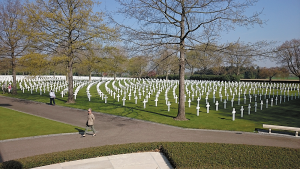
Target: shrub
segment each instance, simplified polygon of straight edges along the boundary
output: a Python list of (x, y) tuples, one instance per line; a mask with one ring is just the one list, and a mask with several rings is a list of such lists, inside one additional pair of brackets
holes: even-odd
[(189, 168), (274, 168), (272, 169), (281, 168), (299, 168), (300, 166), (299, 160), (300, 154), (300, 149), (273, 147), (236, 144), (201, 143), (187, 142), (155, 142), (153, 143), (137, 143), (117, 145), (112, 145), (72, 150), (29, 157), (0, 163), (0, 169), (24, 168), (24, 169), (64, 162), (110, 155), (159, 150), (166, 156), (174, 168), (178, 169)]

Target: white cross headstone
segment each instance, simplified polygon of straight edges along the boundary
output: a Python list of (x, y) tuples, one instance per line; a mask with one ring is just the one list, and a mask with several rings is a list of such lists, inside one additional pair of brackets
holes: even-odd
[(207, 108), (207, 113), (209, 113), (209, 108), (210, 106), (208, 102), (206, 106)]
[(123, 106), (125, 106), (125, 104), (126, 98), (124, 96), (122, 100), (123, 100)]
[(260, 105), (261, 103), (261, 111), (263, 107), (263, 101), (262, 99)]
[(105, 99), (105, 103), (107, 103), (107, 98), (108, 98), (106, 94), (104, 98)]
[(117, 98), (118, 103), (119, 101), (120, 95), (118, 93)]
[(224, 109), (226, 109), (226, 104), (227, 102), (225, 98), (224, 103)]
[(175, 98), (175, 103), (177, 103), (178, 96), (177, 95), (173, 98)]
[(137, 104), (137, 101), (138, 97), (136, 95), (134, 99), (135, 99), (135, 104)]
[(241, 118), (243, 118), (243, 113), (244, 109), (242, 105), (240, 111), (241, 109)]
[(171, 104), (169, 100), (167, 105), (168, 107), (168, 113), (170, 110), (170, 106)]
[(257, 102), (255, 102), (255, 112), (257, 112)]
[(144, 110), (146, 108), (146, 104), (147, 102), (144, 98), (143, 104), (144, 102)]
[(191, 99), (189, 97), (188, 104), (189, 102), (189, 106), (190, 108), (191, 100)]
[(196, 108), (197, 112), (197, 116), (199, 116), (199, 110), (200, 108), (199, 103)]
[(218, 111), (218, 106), (219, 104), (217, 100), (215, 104), (216, 106), (216, 111)]
[(231, 107), (233, 107), (234, 99), (232, 97), (231, 103)]
[(235, 121), (235, 112), (236, 114), (235, 108), (233, 108), (232, 115), (232, 120)]
[(155, 103), (156, 108), (157, 107), (157, 103), (158, 99), (157, 96), (155, 100), (154, 99)]
[(266, 99), (266, 108), (268, 108), (268, 99)]
[(201, 100), (199, 96), (197, 99), (197, 103), (199, 106), (199, 101)]
[(250, 115), (251, 105), (249, 103), (248, 108), (248, 115)]

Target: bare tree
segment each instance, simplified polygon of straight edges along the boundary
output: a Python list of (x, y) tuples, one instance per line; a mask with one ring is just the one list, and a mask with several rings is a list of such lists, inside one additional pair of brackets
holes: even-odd
[(108, 27), (103, 21), (103, 13), (94, 13), (92, 9), (95, 3), (95, 0), (36, 0), (35, 3), (31, 3), (27, 5), (27, 10), (26, 10), (29, 20), (33, 28), (37, 30), (33, 35), (35, 42), (35, 49), (51, 54), (56, 54), (58, 49), (63, 49), (60, 56), (65, 57), (65, 62), (67, 63), (68, 71), (68, 103), (73, 103), (75, 102), (73, 94), (73, 64), (77, 62), (78, 58), (78, 52), (82, 50), (86, 50), (86, 45), (90, 40), (95, 39), (107, 40), (115, 35), (114, 30)]
[(255, 4), (256, 0), (235, 1), (233, 0), (175, 0), (117, 0), (122, 6), (119, 12), (131, 19), (137, 19), (140, 27), (123, 26), (128, 32), (128, 41), (151, 50), (162, 45), (176, 45), (179, 52), (179, 74), (180, 78), (179, 83), (179, 98), (178, 113), (175, 120), (186, 120), (185, 115), (184, 91), (185, 89), (184, 85), (185, 65), (186, 64), (185, 55), (186, 50), (193, 47), (194, 43), (200, 44), (207, 43), (207, 35), (212, 36), (218, 35), (220, 31), (228, 30), (234, 28), (234, 26), (250, 26), (256, 24), (262, 24), (263, 22), (259, 19), (260, 13), (255, 13), (250, 16), (244, 15), (246, 8), (247, 8)]
[(290, 71), (292, 73), (299, 78), (299, 82), (300, 80), (300, 39), (292, 39), (294, 40), (287, 41), (277, 48), (277, 50), (276, 54), (278, 63), (288, 68)]
[(13, 89), (12, 93), (17, 95), (16, 72), (17, 62), (17, 58), (23, 55), (26, 50), (28, 46), (28, 40), (26, 32), (27, 31), (25, 21), (25, 16), (22, 4), (21, 4), (20, 0), (9, 0), (3, 1), (0, 5), (0, 33), (1, 53), (1, 57), (9, 58), (11, 66), (13, 77)]

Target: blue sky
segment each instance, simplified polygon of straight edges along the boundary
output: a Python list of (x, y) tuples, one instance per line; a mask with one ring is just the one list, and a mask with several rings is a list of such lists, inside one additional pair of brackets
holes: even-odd
[[(254, 12), (263, 10), (263, 13), (260, 19), (267, 20), (267, 23), (261, 27), (257, 25), (252, 28), (248, 29), (243, 27), (236, 27), (236, 29), (229, 32), (222, 33), (220, 43), (231, 42), (235, 41), (239, 39), (244, 42), (254, 42), (263, 40), (270, 41), (278, 41), (277, 46), (288, 40), (300, 38), (300, 0), (260, 0), (256, 5), (248, 9), (249, 14)], [(99, 0), (103, 3), (94, 9), (105, 9), (108, 11), (112, 11), (116, 10), (119, 5), (113, 0)], [(268, 67), (277, 66), (276, 64), (268, 60), (264, 60), (256, 63), (259, 67)], [(122, 20), (120, 16), (115, 17), (120, 21)]]

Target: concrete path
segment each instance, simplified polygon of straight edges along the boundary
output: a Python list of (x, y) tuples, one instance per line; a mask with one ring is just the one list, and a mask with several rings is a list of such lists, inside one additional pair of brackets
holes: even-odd
[(144, 152), (142, 153), (136, 153), (117, 155), (102, 157), (88, 159), (80, 160), (69, 162), (62, 163), (39, 167), (33, 169), (89, 169), (172, 169), (172, 167), (165, 156), (161, 153), (157, 152)]
[[(95, 128), (97, 132), (97, 136), (88, 135), (83, 139), (79, 133), (60, 135), (56, 135), (44, 137), (34, 137), (12, 140), (0, 141), (0, 162), (36, 155), (54, 152), (98, 146), (129, 143), (148, 142), (200, 142), (221, 143), (244, 144), (252, 145), (273, 146), (295, 148), (300, 148), (300, 141), (299, 137), (252, 133), (245, 132), (225, 131), (194, 129), (187, 129), (138, 120), (94, 112), (95, 117), (96, 117)], [(51, 106), (46, 104), (0, 96), (0, 106), (12, 109), (46, 118), (78, 126), (85, 127), (87, 111), (59, 106)]]

